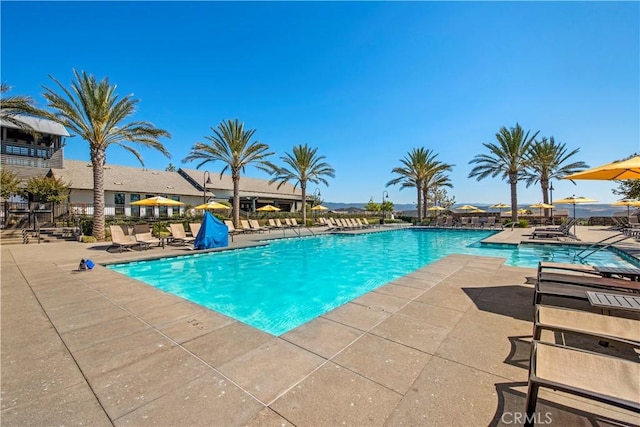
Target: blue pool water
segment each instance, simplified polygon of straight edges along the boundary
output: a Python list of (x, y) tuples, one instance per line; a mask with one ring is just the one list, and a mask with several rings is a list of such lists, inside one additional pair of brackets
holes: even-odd
[[(108, 265), (108, 268), (226, 315), (277, 336), (399, 277), (409, 273), (450, 254), (463, 254), (504, 257), (508, 265), (535, 268), (541, 259), (562, 262), (579, 262), (574, 257), (576, 250), (567, 246), (561, 248), (542, 245), (514, 247), (503, 245), (480, 245), (479, 241), (491, 235), (493, 231), (473, 230), (401, 230), (388, 232), (353, 235), (328, 235), (316, 237), (275, 240), (264, 246), (213, 253), (199, 254), (157, 260)], [(630, 266), (628, 262), (605, 250), (587, 258), (591, 265)]]

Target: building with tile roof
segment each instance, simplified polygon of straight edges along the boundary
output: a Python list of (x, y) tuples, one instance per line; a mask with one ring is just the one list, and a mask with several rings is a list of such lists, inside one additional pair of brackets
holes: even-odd
[[(230, 175), (221, 175), (213, 170), (180, 169), (176, 172), (114, 165), (105, 165), (104, 171), (105, 215), (146, 216), (170, 216), (178, 213), (176, 208), (147, 208), (130, 205), (135, 201), (159, 195), (183, 202), (184, 206), (179, 209), (181, 215), (192, 207), (211, 200), (233, 202), (233, 183)], [(26, 125), (23, 129), (12, 123), (0, 120), (1, 149), (0, 160), (2, 167), (15, 172), (24, 184), (32, 176), (53, 176), (61, 179), (69, 185), (70, 193), (69, 202), (76, 213), (92, 214), (93, 198), (93, 170), (90, 162), (64, 159), (63, 153), (64, 139), (70, 135), (64, 127), (52, 121), (22, 116), (16, 116)], [(240, 181), (241, 210), (251, 212), (267, 204), (275, 205), (287, 212), (299, 211), (301, 207), (301, 190), (289, 184), (281, 185), (271, 184), (266, 180), (243, 176)]]

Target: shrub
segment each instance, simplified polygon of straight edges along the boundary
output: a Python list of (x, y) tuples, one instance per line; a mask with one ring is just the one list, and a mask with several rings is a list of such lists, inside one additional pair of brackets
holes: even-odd
[(84, 243), (96, 243), (97, 241), (98, 240), (94, 237), (89, 235), (84, 235), (82, 236), (81, 237), (81, 242)]

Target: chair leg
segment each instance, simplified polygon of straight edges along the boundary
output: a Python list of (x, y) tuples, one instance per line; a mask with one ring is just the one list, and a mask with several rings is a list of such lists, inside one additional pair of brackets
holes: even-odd
[(534, 426), (535, 422), (535, 411), (537, 400), (539, 385), (534, 383), (530, 379), (529, 381), (526, 402), (526, 407), (525, 420), (524, 427), (530, 427)]

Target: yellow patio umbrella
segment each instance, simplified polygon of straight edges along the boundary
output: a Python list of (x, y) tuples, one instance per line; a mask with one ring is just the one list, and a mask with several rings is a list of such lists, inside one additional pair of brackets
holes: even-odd
[(474, 210), (479, 209), (475, 206), (471, 205), (465, 205), (458, 207), (455, 209), (460, 210)]
[(640, 207), (640, 202), (639, 200), (627, 199), (622, 199), (611, 204), (611, 206), (627, 206), (627, 210), (628, 218), (629, 220), (630, 214), (630, 206), (639, 207)]
[(444, 211), (447, 209), (440, 206), (433, 206), (426, 209), (429, 211)]
[[(590, 203), (597, 202), (597, 200), (584, 197), (576, 197), (575, 195), (562, 199), (553, 201), (556, 204), (573, 204), (573, 217), (575, 221), (576, 218), (575, 210), (576, 208), (576, 204), (581, 203)], [(574, 221), (574, 235), (576, 231), (576, 226)]]
[(529, 206), (531, 207), (529, 208), (540, 209), (540, 216), (542, 219), (542, 209), (551, 209), (555, 207), (551, 204), (541, 203), (537, 203)]
[(486, 213), (486, 211), (482, 209), (477, 208), (475, 209), (470, 211), (470, 213)]
[(528, 213), (529, 211), (529, 210), (522, 208), (517, 210), (518, 215), (523, 215)]
[(224, 209), (231, 209), (231, 207), (214, 201), (212, 201), (207, 203), (199, 205), (194, 207), (194, 209), (201, 209), (206, 210), (211, 209), (209, 210)]
[(263, 212), (276, 212), (281, 211), (281, 209), (272, 205), (268, 205), (270, 204), (266, 205), (257, 209), (256, 210), (256, 211)]
[(318, 205), (311, 208), (312, 211), (322, 211), (330, 209), (322, 205)]
[(133, 202), (131, 202), (131, 205), (142, 206), (180, 206), (185, 204), (182, 202), (160, 196), (156, 196), (149, 198)]
[(501, 210), (504, 208), (508, 208), (512, 207), (508, 204), (502, 203), (499, 203), (489, 206), (489, 208), (497, 208), (499, 209), (500, 217), (502, 216), (501, 214)]
[(636, 156), (626, 160), (614, 162), (563, 177), (562, 179), (577, 180), (581, 179), (588, 180), (617, 180), (640, 179), (640, 156)]

